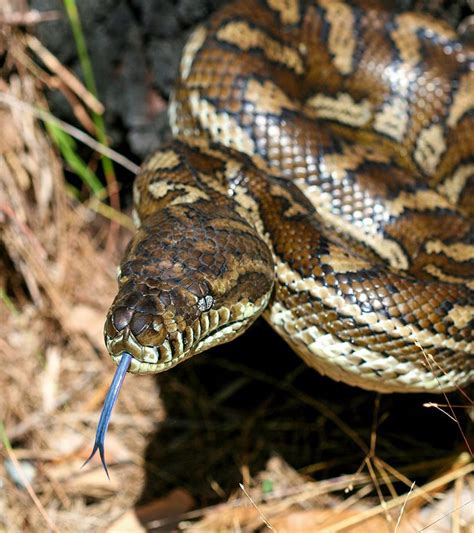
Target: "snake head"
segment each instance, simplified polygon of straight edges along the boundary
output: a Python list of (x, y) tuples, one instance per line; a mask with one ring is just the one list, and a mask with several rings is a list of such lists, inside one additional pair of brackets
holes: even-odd
[(118, 275), (119, 291), (107, 315), (104, 331), (106, 345), (113, 360), (118, 366), (105, 400), (97, 429), (93, 450), (85, 464), (89, 462), (98, 450), (104, 468), (108, 476), (104, 450), (106, 434), (112, 411), (127, 371), (134, 373), (157, 373), (170, 368), (184, 360), (215, 345), (230, 341), (244, 331), (260, 314), (267, 305), (272, 291), (274, 275), (272, 254), (255, 229), (224, 202), (224, 205), (206, 202), (199, 202), (189, 206), (171, 207), (157, 212), (145, 220), (130, 243)]
[[(272, 254), (268, 246), (231, 198), (215, 190), (195, 193), (194, 184), (183, 183), (170, 188), (171, 198), (166, 207), (150, 210), (130, 243), (118, 272), (119, 291), (107, 315), (104, 331), (106, 347), (118, 367), (105, 400), (97, 429), (93, 450), (86, 463), (98, 452), (107, 475), (104, 448), (105, 438), (112, 411), (127, 371), (134, 373), (156, 373), (169, 369), (184, 360), (215, 345), (230, 341), (243, 332), (261, 313), (270, 299), (274, 280), (274, 267)], [(165, 177), (158, 186), (166, 185)], [(184, 177), (195, 179), (193, 173)], [(151, 200), (143, 205), (154, 205)]]
[(108, 313), (105, 325), (105, 340), (109, 353), (118, 365), (123, 352), (131, 354), (130, 373), (156, 373), (169, 369), (184, 360), (215, 345), (230, 341), (244, 331), (259, 315), (268, 303), (273, 285), (273, 262), (270, 250), (252, 226), (226, 205), (222, 206), (205, 202), (197, 202), (190, 205), (173, 206), (157, 212), (145, 220), (131, 242), (119, 270), (119, 292)]

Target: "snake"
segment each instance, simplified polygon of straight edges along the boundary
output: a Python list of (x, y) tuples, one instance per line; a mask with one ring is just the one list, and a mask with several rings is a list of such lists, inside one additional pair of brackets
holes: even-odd
[(91, 457), (99, 450), (105, 470), (104, 441), (111, 412), (126, 373), (160, 373), (203, 351), (238, 337), (261, 315), (309, 366), (337, 381), (379, 392), (444, 392), (468, 386), (474, 379), (474, 46), (447, 23), (420, 12), (401, 10), (396, 2), (367, 0), (238, 0), (225, 5), (191, 33), (182, 54), (178, 79), (168, 107), (173, 140), (146, 158), (133, 185), (134, 220), (137, 228), (118, 270), (119, 291), (107, 315), (104, 332), (108, 352), (118, 367), (102, 411)]

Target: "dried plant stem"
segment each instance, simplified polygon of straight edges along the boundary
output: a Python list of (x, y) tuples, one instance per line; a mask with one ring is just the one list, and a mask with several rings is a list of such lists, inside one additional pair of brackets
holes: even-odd
[(22, 101), (11, 95), (0, 91), (0, 101), (8, 106), (17, 108), (30, 113), (43, 121), (54, 124), (82, 143), (99, 153), (106, 156), (122, 166), (134, 174), (138, 173), (139, 166), (109, 147), (97, 141), (92, 137), (81, 130), (70, 124), (41, 109), (39, 109), (27, 103)]
[[(63, 0), (73, 33), (76, 46), (87, 89), (96, 97), (98, 93), (93, 71), (84, 36), (81, 21), (75, 0)], [(107, 182), (107, 187), (111, 206), (118, 211), (120, 211), (120, 203), (119, 190), (112, 162), (106, 155), (101, 158), (103, 171)], [(96, 126), (97, 140), (102, 144), (108, 146), (105, 124), (102, 114), (93, 112), (93, 120)], [(118, 228), (117, 223), (112, 221), (110, 226), (109, 237), (107, 247), (109, 249), (113, 246), (116, 240)]]
[(0, 421), (0, 436), (6, 453), (13, 464), (20, 478), (33, 502), (41, 515), (47, 524), (50, 530), (56, 533), (60, 533), (59, 530), (48, 515), (46, 510), (36, 495), (30, 483), (24, 473), (21, 465), (15, 455), (7, 436), (3, 422)]
[(321, 529), (318, 533), (336, 533), (350, 527), (363, 522), (382, 513), (396, 508), (401, 505), (405, 505), (414, 498), (421, 497), (427, 492), (430, 492), (438, 489), (446, 484), (451, 482), (460, 477), (466, 476), (474, 471), (474, 464), (469, 464), (454, 471), (448, 473), (428, 483), (423, 486), (412, 491), (408, 495), (404, 494), (398, 497), (388, 501), (383, 505), (379, 505), (366, 511), (350, 517), (326, 528)]
[(256, 509), (265, 525), (272, 531), (276, 533), (276, 531), (271, 525), (261, 510), (257, 505), (248, 492), (242, 483), (239, 483), (239, 486), (245, 495), (249, 500), (254, 507)]
[(26, 36), (26, 42), (29, 48), (36, 53), (36, 54), (50, 70), (56, 74), (93, 112), (100, 114), (104, 112), (104, 107), (94, 94), (87, 90), (77, 77), (61, 64), (61, 62), (32, 34)]

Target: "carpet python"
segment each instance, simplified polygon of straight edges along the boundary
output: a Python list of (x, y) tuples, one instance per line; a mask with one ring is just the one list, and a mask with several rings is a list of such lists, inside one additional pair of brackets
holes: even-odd
[(119, 291), (106, 318), (105, 339), (109, 353), (119, 366), (102, 414), (94, 450), (103, 453), (103, 442), (112, 407), (126, 371), (156, 374), (196, 354), (241, 335), (260, 314), (308, 365), (338, 381), (382, 392), (442, 392), (465, 386), (474, 379), (474, 46), (462, 40), (450, 26), (427, 15), (399, 10), (393, 2), (323, 0), (241, 0), (228, 4), (192, 33), (182, 55), (179, 77), (168, 111), (175, 141), (152, 154), (143, 164), (134, 185), (134, 204), (137, 229), (118, 272)]

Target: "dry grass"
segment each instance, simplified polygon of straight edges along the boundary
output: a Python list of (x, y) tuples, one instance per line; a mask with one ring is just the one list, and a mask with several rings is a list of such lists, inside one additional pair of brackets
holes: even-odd
[[(13, 445), (12, 455), (34, 467), (33, 488), (50, 518), (61, 531), (99, 530), (140, 494), (142, 469), (134, 464), (155, 421), (162, 416), (151, 379), (127, 383), (129, 394), (144, 392), (135, 402), (127, 402), (125, 393), (122, 401), (121, 442), (114, 448), (112, 438), (109, 453), (131, 462), (123, 467), (124, 483), (117, 492), (118, 498), (99, 498), (114, 492), (114, 487), (102, 480), (98, 483), (91, 479), (91, 473), (78, 470), (90, 449), (96, 417), (110, 379), (111, 365), (105, 356), (102, 338), (103, 317), (115, 291), (114, 270), (121, 250), (112, 255), (103, 251), (110, 223), (69, 195), (60, 160), (42, 126), (33, 115), (18, 106), (1, 106), (0, 111), (2, 137), (0, 143), (0, 227), (1, 231), (0, 308), (0, 355), (3, 370), (0, 379), (4, 399), (0, 410), (7, 437)], [(0, 41), (3, 51), (8, 50), (0, 92), (22, 102), (48, 109), (41, 90), (46, 84), (54, 86), (57, 74), (43, 70), (40, 80), (27, 60), (24, 36), (13, 26), (3, 26)], [(1, 494), (1, 519), (6, 530), (43, 530), (47, 527), (26, 492), (17, 486), (3, 469), (2, 476), (5, 490)], [(131, 458), (125, 450), (126, 444), (138, 455)], [(130, 426), (140, 430), (129, 433)]]
[[(42, 124), (20, 102), (47, 110), (43, 89), (52, 86), (65, 91), (83, 128), (94, 134), (91, 111), (100, 111), (100, 103), (35, 41), (22, 35), (13, 22), (0, 27), (0, 53), (7, 54), (0, 89), (0, 131), (0, 319), (1, 403), (0, 526), (6, 531), (138, 531), (142, 527), (136, 517), (152, 531), (357, 531), (372, 532), (438, 531), (473, 532), (473, 466), (459, 432), (468, 425), (465, 416), (458, 426), (446, 422), (447, 417), (422, 407), (423, 400), (390, 400), (328, 382), (308, 371), (261, 325), (231, 346), (201, 357), (159, 378), (159, 393), (153, 377), (129, 378), (125, 383), (107, 440), (107, 453), (113, 481), (109, 482), (97, 462), (83, 471), (79, 468), (89, 452), (99, 411), (113, 371), (102, 342), (102, 321), (115, 292), (114, 269), (130, 233), (122, 227), (110, 246), (110, 221), (97, 211), (126, 224), (127, 218), (107, 209), (100, 198), (74, 199), (65, 180), (62, 165)], [(403, 408), (427, 419), (425, 427), (414, 433)], [(255, 343), (264, 336), (270, 345), (255, 358)], [(6, 11), (2, 20), (19, 21), (18, 11)], [(400, 418), (395, 426), (386, 421)], [(424, 441), (419, 435), (431, 430)]]

